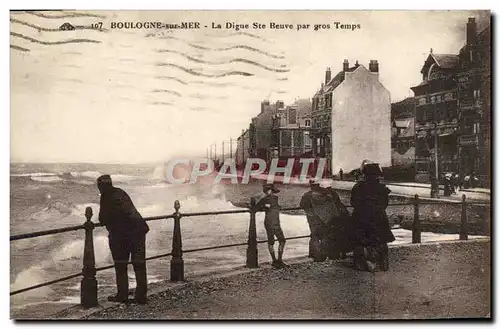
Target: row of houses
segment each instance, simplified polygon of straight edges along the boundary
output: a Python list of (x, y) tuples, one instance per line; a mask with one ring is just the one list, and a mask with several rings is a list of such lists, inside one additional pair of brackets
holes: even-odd
[(260, 113), (253, 118), (248, 129), (244, 130), (238, 140), (236, 159), (237, 164), (244, 164), (248, 157), (257, 157), (268, 161), (273, 158), (286, 159), (290, 158), (317, 157), (326, 158), (329, 173), (336, 173), (341, 169), (346, 172), (358, 168), (361, 162), (368, 157), (386, 166), (391, 164), (390, 92), (379, 82), (379, 69), (377, 60), (372, 60), (367, 68), (357, 62), (351, 67), (346, 59), (340, 71), (332, 77), (331, 69), (327, 67), (324, 81), (319, 89), (311, 99), (300, 99), (287, 106), (281, 101), (273, 103), (262, 101)]
[(286, 159), (292, 157), (327, 157), (329, 173), (337, 173), (341, 168), (345, 172), (358, 168), (363, 159), (372, 159), (384, 166), (412, 166), (416, 181), (429, 182), (435, 176), (439, 177), (446, 172), (458, 172), (463, 176), (473, 173), (481, 178), (483, 182), (489, 182), (490, 176), (491, 61), (491, 34), (489, 26), (478, 33), (475, 18), (469, 18), (466, 27), (465, 44), (457, 54), (436, 54), (431, 50), (421, 69), (422, 82), (411, 88), (415, 95), (402, 101), (391, 104), (390, 93), (379, 80), (379, 61), (371, 60), (366, 67), (356, 61), (353, 66), (345, 59), (335, 76), (330, 68), (326, 69), (324, 79), (318, 91), (309, 99), (298, 100), (289, 106), (280, 101), (273, 103), (262, 101), (260, 112), (238, 139), (236, 162), (241, 165), (245, 163), (248, 157), (258, 157), (267, 161), (273, 158)]

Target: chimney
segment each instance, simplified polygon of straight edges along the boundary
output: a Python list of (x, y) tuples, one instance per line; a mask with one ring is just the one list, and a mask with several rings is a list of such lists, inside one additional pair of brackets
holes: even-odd
[(325, 84), (327, 84), (331, 79), (331, 71), (330, 67), (327, 67), (325, 77)]
[(471, 17), (468, 20), (466, 34), (466, 44), (469, 46), (473, 45), (476, 43), (477, 39), (477, 27), (476, 23), (475, 18)]
[(357, 68), (359, 65), (358, 61), (356, 59), (355, 67)]
[(347, 59), (344, 59), (343, 65), (343, 69), (344, 73), (346, 71), (348, 71), (349, 67), (349, 63)]
[(369, 70), (372, 72), (377, 73), (379, 72), (379, 65), (377, 60), (370, 60), (369, 66)]

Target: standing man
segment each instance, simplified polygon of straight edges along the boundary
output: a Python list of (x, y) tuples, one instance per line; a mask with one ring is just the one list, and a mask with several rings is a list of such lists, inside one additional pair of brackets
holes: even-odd
[(146, 245), (145, 247), (146, 234), (149, 230), (148, 225), (135, 207), (132, 201), (126, 192), (119, 188), (113, 187), (110, 175), (102, 175), (97, 180), (97, 186), (101, 194), (100, 203), (99, 222), (105, 226), (109, 233), (109, 245), (115, 265), (117, 291), (117, 295), (108, 298), (109, 301), (125, 303), (128, 303), (128, 292), (129, 288), (128, 283), (127, 267), (130, 257), (132, 262), (135, 274), (137, 285), (135, 292), (135, 302), (142, 304), (147, 304), (147, 281), (145, 253)]
[(343, 172), (342, 168), (340, 168), (339, 173), (339, 177), (342, 182), (343, 180)]
[(312, 206), (312, 194), (318, 191), (319, 187), (319, 183), (315, 182), (314, 180), (310, 180), (309, 184), (310, 190), (303, 195), (300, 202), (300, 207), (305, 211), (308, 224), (310, 229), (309, 251), (308, 258), (315, 258), (316, 251), (319, 238), (317, 232), (316, 233), (319, 220), (314, 214)]
[[(268, 249), (272, 259), (272, 266), (276, 268), (281, 268), (287, 266), (283, 261), (282, 258), (286, 241), (284, 234), (281, 228), (279, 216), (280, 212), (280, 207), (277, 194), (281, 191), (272, 184), (265, 184), (263, 187), (264, 196), (257, 202), (256, 207), (257, 210), (265, 210), (265, 218), (264, 223), (267, 235), (268, 243)], [(276, 236), (279, 242), (278, 251), (278, 257), (276, 258), (274, 247), (274, 237)]]
[(354, 185), (351, 192), (351, 204), (354, 208), (353, 213), (353, 221), (355, 233), (356, 246), (354, 252), (355, 265), (360, 270), (368, 270), (373, 272), (378, 268), (384, 271), (388, 270), (388, 244), (396, 239), (391, 231), (386, 211), (389, 200), (389, 194), (391, 191), (380, 181), (383, 176), (382, 170), (379, 165), (374, 163), (364, 165), (362, 171), (366, 179)]
[(303, 195), (300, 202), (300, 207), (305, 211), (307, 220), (310, 230), (309, 253), (308, 257), (313, 258), (314, 261), (320, 262), (326, 260), (325, 244), (327, 229), (321, 218), (315, 211), (315, 205), (327, 205), (327, 200), (324, 200), (322, 190), (319, 183), (318, 183), (313, 180), (310, 181), (310, 190)]

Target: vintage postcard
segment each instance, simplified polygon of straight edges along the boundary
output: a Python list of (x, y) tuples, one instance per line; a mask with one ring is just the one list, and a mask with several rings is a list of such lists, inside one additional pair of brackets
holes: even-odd
[(11, 153), (10, 158), (10, 315), (12, 319), (247, 319), (491, 319), (491, 130), (492, 32), (490, 11), (317, 11), (19, 10), (10, 12)]

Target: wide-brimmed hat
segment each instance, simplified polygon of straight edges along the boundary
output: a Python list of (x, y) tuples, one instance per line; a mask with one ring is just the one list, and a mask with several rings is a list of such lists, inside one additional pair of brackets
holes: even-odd
[(279, 193), (280, 191), (274, 184), (270, 183), (271, 184), (267, 184), (263, 185), (263, 188), (265, 192), (266, 192), (270, 190), (274, 193)]
[(383, 176), (383, 173), (381, 168), (379, 164), (377, 163), (370, 163), (364, 165), (362, 173), (366, 176), (369, 177), (376, 177)]

